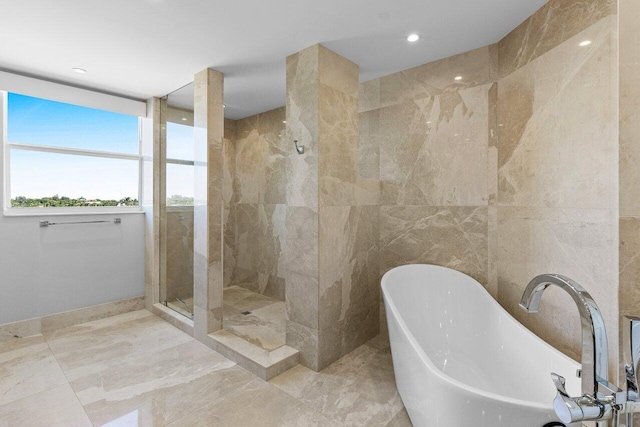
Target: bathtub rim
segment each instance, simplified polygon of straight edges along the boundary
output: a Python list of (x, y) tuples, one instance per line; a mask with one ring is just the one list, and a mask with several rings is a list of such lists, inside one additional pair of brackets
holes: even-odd
[[(549, 404), (510, 397), (480, 389), (455, 379), (444, 373), (438, 368), (433, 363), (418, 343), (401, 316), (399, 314), (398, 309), (392, 299), (388, 297), (388, 292), (387, 288), (392, 285), (388, 283), (389, 279), (388, 276), (394, 271), (404, 269), (411, 266), (423, 266), (447, 271), (453, 274), (464, 276), (474, 283), (474, 286), (480, 287), (486, 296), (490, 298), (497, 306), (501, 313), (514, 322), (522, 330), (535, 338), (554, 353), (575, 365), (576, 369), (581, 368), (580, 364), (555, 348), (527, 328), (508, 312), (497, 301), (478, 281), (464, 273), (447, 267), (430, 264), (407, 264), (392, 268), (384, 274), (381, 280), (381, 286), (385, 304), (389, 306), (398, 323), (399, 327), (406, 336), (422, 362), (426, 365), (428, 369), (440, 379), (456, 387), (461, 388), (486, 398), (500, 401), (511, 404), (531, 407), (545, 410), (554, 408), (551, 401)], [(550, 380), (550, 387), (553, 385)]]

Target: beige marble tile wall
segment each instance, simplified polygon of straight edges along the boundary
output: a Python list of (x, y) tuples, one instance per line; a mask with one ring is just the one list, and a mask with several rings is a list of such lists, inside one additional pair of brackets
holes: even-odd
[(499, 42), (499, 77), (504, 77), (523, 66), (528, 64), (597, 22), (616, 13), (618, 0), (551, 0)]
[[(587, 288), (602, 309), (607, 327), (613, 368), (617, 359), (618, 321), (618, 155), (617, 132), (617, 20), (615, 3), (611, 1), (578, 1), (552, 0), (497, 44), (500, 79), (498, 85), (498, 221), (497, 225), (498, 299), (505, 308), (528, 327), (563, 352), (579, 361), (581, 346), (579, 319), (573, 301), (562, 291), (552, 287), (543, 298), (539, 314), (527, 314), (518, 308), (518, 302), (528, 281), (537, 274), (558, 273), (570, 277)], [(586, 40), (592, 41), (588, 46), (579, 45)]]
[(284, 107), (238, 120), (234, 145), (233, 207), (234, 213), (234, 223), (228, 225), (234, 227), (234, 234), (232, 259), (225, 263), (226, 286), (238, 285), (259, 293), (285, 301), (284, 249), (286, 232), (285, 226), (286, 210), (286, 151), (293, 149), (293, 144), (285, 145), (286, 115)]
[[(495, 204), (495, 185), (488, 185), (495, 177), (496, 171), (490, 167), (495, 156), (495, 134), (490, 126), (494, 123), (495, 109), (490, 102), (495, 96), (495, 49), (492, 45), (364, 83), (360, 88), (360, 165), (364, 173), (381, 181), (380, 210), (380, 276), (395, 266), (412, 263), (429, 263), (447, 266), (467, 273), (495, 292), (496, 286), (495, 274), (489, 274), (488, 234), (489, 230), (489, 206)], [(492, 218), (495, 223), (495, 209)]]
[[(358, 83), (359, 67), (318, 44), (287, 58), (287, 140), (291, 145), (287, 151), (286, 194), (287, 198), (285, 259), (287, 314), (287, 344), (300, 350), (302, 363), (316, 370), (323, 368), (377, 334), (379, 325), (379, 274), (377, 266), (379, 262), (378, 238), (379, 232), (379, 190), (376, 154), (366, 146), (359, 148)], [(293, 148), (293, 139), (305, 147), (305, 153), (299, 156)]]
[(166, 217), (167, 242), (166, 249), (166, 301), (175, 301), (177, 297), (184, 300), (193, 297), (193, 223), (193, 208), (185, 207), (178, 208), (167, 208)]
[[(513, 314), (545, 339), (574, 358), (580, 358), (579, 325), (571, 300), (551, 290), (539, 315), (527, 315), (516, 307), (527, 282), (538, 273), (555, 272), (572, 277), (590, 290), (605, 312), (612, 349), (617, 347), (617, 208), (616, 7), (614, 0), (583, 1), (552, 0), (497, 44), (360, 84), (360, 140), (358, 165), (361, 175), (380, 179), (380, 274), (400, 264), (431, 263), (455, 268), (479, 280)], [(589, 39), (590, 46), (580, 47), (579, 42)], [(612, 350), (613, 361), (618, 353)]]
[[(619, 233), (620, 239), (619, 264), (620, 274), (619, 307), (621, 315), (640, 316), (640, 116), (640, 76), (638, 72), (640, 64), (640, 29), (637, 24), (640, 20), (640, 3), (635, 0), (619, 0), (619, 81), (620, 95), (619, 113), (620, 117), (619, 126), (620, 158), (619, 162), (620, 188), (620, 210)], [(640, 415), (636, 420), (640, 423)]]

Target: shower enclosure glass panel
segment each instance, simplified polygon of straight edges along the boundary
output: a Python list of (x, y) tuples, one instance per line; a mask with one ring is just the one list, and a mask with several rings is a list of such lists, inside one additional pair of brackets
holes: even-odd
[(194, 160), (193, 123), (193, 89), (191, 84), (168, 95), (162, 109), (163, 115), (162, 122), (165, 132), (166, 161), (164, 170), (166, 202), (164, 220), (162, 228), (164, 239), (161, 252), (163, 255), (161, 275), (161, 302), (168, 307), (189, 318), (193, 319), (193, 285), (194, 209)]

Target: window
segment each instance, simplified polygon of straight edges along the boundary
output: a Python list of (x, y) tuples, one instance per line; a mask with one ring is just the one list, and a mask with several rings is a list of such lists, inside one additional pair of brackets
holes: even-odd
[(167, 124), (167, 139), (166, 185), (167, 206), (194, 206), (194, 154), (193, 127), (188, 124), (180, 124), (168, 121)]
[(67, 208), (104, 211), (115, 207), (139, 210), (139, 188), (141, 164), (138, 117), (26, 96), (8, 92), (7, 96), (5, 158), (6, 199), (4, 207), (13, 211), (48, 208)]

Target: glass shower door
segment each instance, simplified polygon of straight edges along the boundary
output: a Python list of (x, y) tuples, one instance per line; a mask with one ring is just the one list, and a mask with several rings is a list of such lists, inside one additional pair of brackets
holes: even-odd
[(193, 130), (193, 90), (191, 84), (168, 95), (163, 110), (163, 122), (165, 132), (166, 150), (165, 184), (166, 204), (163, 229), (164, 235), (163, 249), (164, 258), (163, 265), (164, 269), (161, 273), (161, 301), (169, 308), (193, 320), (193, 315), (194, 209), (194, 153)]

